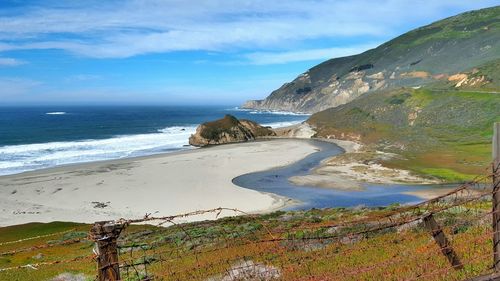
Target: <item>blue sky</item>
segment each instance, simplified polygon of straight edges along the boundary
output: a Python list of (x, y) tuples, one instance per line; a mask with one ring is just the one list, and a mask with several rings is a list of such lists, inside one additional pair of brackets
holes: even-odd
[(0, 105), (105, 104), (238, 104), (248, 99), (264, 98), (273, 90), (320, 62), (330, 58), (355, 54), (376, 46), (398, 35), (425, 24), (469, 10), (500, 5), (500, 0), (378, 0), (188, 0), (56, 1), (48, 0), (42, 1), (0, 0)]

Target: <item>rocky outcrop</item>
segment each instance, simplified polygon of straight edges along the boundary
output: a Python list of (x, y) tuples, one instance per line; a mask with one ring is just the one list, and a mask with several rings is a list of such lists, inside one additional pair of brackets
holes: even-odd
[(304, 122), (304, 123), (294, 125), (286, 127), (278, 128), (275, 129), (276, 134), (278, 137), (289, 138), (304, 138), (308, 139), (314, 136), (316, 132), (309, 124)]
[(385, 81), (377, 78), (366, 78), (365, 72), (353, 72), (340, 79), (335, 75), (330, 76), (326, 81), (322, 80), (320, 86), (317, 82), (311, 81), (311, 77), (309, 71), (299, 76), (294, 82), (284, 84), (282, 87), (272, 93), (269, 97), (264, 100), (247, 101), (241, 108), (253, 109), (285, 111), (311, 113), (317, 112), (332, 107), (344, 104), (352, 100), (373, 89), (382, 89), (385, 85)]
[[(375, 48), (358, 55), (332, 59), (324, 62), (299, 75), (295, 80), (284, 84), (265, 99), (246, 102), (242, 107), (249, 109), (287, 111), (314, 113), (351, 102), (363, 95), (382, 91), (398, 89), (402, 87), (417, 87), (438, 82), (440, 77), (446, 77), (500, 58), (500, 27), (490, 24), (500, 20), (500, 6), (466, 13), (437, 22), (411, 31)], [(456, 81), (457, 87), (476, 87), (487, 82), (484, 77), (468, 78), (452, 76), (450, 78), (461, 78)]]
[(259, 108), (261, 105), (263, 101), (264, 100), (250, 100), (246, 102), (241, 106), (241, 108), (248, 109)]
[(261, 126), (255, 122), (248, 120), (239, 120), (231, 115), (227, 115), (223, 118), (215, 121), (203, 123), (197, 128), (196, 133), (189, 138), (189, 144), (191, 145), (200, 147), (208, 145), (213, 145), (229, 143), (242, 142), (253, 140), (260, 137), (275, 136), (275, 132), (269, 128)]

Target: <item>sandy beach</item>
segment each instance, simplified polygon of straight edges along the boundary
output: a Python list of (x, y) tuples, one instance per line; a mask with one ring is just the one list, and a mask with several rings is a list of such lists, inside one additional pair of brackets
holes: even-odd
[[(175, 153), (66, 166), (14, 175), (0, 177), (0, 226), (4, 226), (32, 222), (69, 221), (90, 223), (95, 221), (124, 218), (138, 218), (150, 213), (157, 216), (173, 215), (198, 210), (222, 207), (235, 208), (247, 212), (262, 212), (283, 207), (287, 199), (235, 186), (231, 181), (235, 177), (243, 174), (286, 165), (295, 162), (316, 151), (316, 147), (306, 141), (283, 139), (276, 140), (251, 142), (239, 144), (232, 144)], [(212, 214), (191, 219), (196, 220), (214, 218)], [(234, 213), (225, 213), (221, 215), (234, 215)]]

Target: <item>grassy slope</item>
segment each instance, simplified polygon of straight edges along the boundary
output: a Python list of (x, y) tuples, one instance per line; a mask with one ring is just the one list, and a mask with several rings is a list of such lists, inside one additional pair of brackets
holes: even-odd
[[(314, 275), (320, 280), (342, 277), (351, 280), (389, 280), (418, 275), (423, 269), (431, 271), (437, 268), (448, 268), (447, 262), (425, 229), (418, 228), (401, 233), (394, 229), (370, 234), (362, 240), (355, 237), (342, 242), (333, 243), (323, 240), (303, 240), (301, 238), (331, 236), (333, 228), (327, 226), (347, 221), (381, 216), (391, 211), (392, 207), (374, 209), (331, 209), (294, 212), (281, 212), (253, 217), (239, 217), (161, 228), (150, 226), (130, 226), (122, 236), (121, 245), (137, 245), (147, 243), (146, 253), (164, 252), (163, 256), (171, 261), (151, 265), (148, 270), (169, 280), (202, 280), (225, 271), (244, 257), (250, 260), (281, 267), (284, 280), (306, 280), (307, 276)], [(483, 202), (467, 206), (477, 211), (470, 212), (462, 208), (453, 209), (436, 217), (446, 228), (446, 233), (454, 233), (453, 242), (459, 255), (465, 258), (475, 253), (486, 253), (492, 248), (488, 241), (480, 242), (471, 249), (470, 244), (460, 241), (472, 241), (489, 229), (489, 224), (478, 221), (471, 222), (470, 216), (489, 211), (492, 205)], [(0, 268), (25, 264), (85, 256), (92, 253), (92, 243), (84, 241), (78, 243), (10, 255), (0, 255)], [(89, 260), (46, 266), (40, 266), (38, 270), (20, 269), (0, 273), (0, 280), (47, 280), (63, 272), (82, 273), (91, 281), (95, 273), (95, 261)], [(77, 236), (90, 229), (90, 225), (79, 225), (64, 223), (22, 225), (0, 229), (0, 236), (3, 241), (33, 235), (51, 233), (55, 231), (76, 229), (66, 236)], [(446, 276), (450, 280), (459, 280), (485, 270), (489, 263), (489, 257), (474, 266), (469, 266), (463, 271), (452, 271)], [(7, 245), (0, 245), (0, 252), (64, 240), (64, 235)], [(364, 225), (353, 225), (341, 228), (334, 228), (335, 234), (350, 233), (363, 229)], [(270, 231), (274, 238), (287, 237), (291, 241), (257, 244), (250, 242), (269, 238)], [(377, 266), (362, 274), (357, 275), (361, 269), (392, 260), (396, 262), (382, 267)], [(143, 250), (136, 249), (137, 253), (132, 256), (132, 260), (141, 261)], [(124, 253), (120, 257), (121, 261), (130, 259), (129, 250), (123, 249)], [(357, 274), (350, 279), (345, 270)], [(39, 253), (43, 254), (41, 259), (32, 258)], [(403, 258), (402, 262), (397, 262), (394, 257)], [(169, 257), (168, 250), (175, 250)], [(220, 250), (212, 251), (214, 245)], [(453, 227), (458, 222), (465, 223)]]
[(433, 41), (446, 39), (449, 40), (469, 38), (481, 33), (486, 32), (492, 29), (496, 29), (500, 28), (499, 17), (500, 6), (489, 8), (474, 11), (466, 12), (459, 15), (447, 18), (409, 32), (388, 42), (391, 45), (400, 45), (402, 49), (419, 45), (429, 41)]
[[(42, 262), (48, 262), (86, 256), (91, 254), (93, 244), (87, 241), (65, 245), (56, 245), (62, 242), (77, 238), (85, 238), (89, 229), (87, 225), (73, 223), (57, 222), (47, 224), (39, 223), (31, 223), (22, 225), (0, 228), (0, 267), (3, 268), (27, 264), (34, 264)], [(68, 272), (83, 273), (90, 276), (93, 272), (93, 268), (89, 267), (88, 260), (84, 262), (75, 262), (44, 267), (42, 270), (23, 269), (11, 271), (0, 272), (0, 280), (46, 280), (63, 272)], [(23, 249), (45, 244), (52, 244), (56, 246), (48, 248), (14, 254), (2, 254), (10, 251)], [(27, 240), (17, 243), (1, 245), (1, 243), (62, 232), (65, 231), (71, 231), (67, 233)]]
[(492, 125), (495, 121), (500, 121), (500, 94), (491, 91), (498, 91), (498, 72), (499, 60), (481, 67), (475, 75), (487, 75), (490, 82), (478, 88), (454, 89), (448, 82), (424, 87), (420, 89), (406, 88), (366, 95), (348, 104), (312, 115), (308, 122), (318, 127), (318, 136), (322, 137), (333, 136), (338, 138), (357, 139), (378, 149), (403, 155), (405, 159), (394, 159), (385, 163), (389, 166), (405, 168), (426, 175), (435, 176), (450, 181), (463, 181), (483, 173), (491, 159), (491, 147)]

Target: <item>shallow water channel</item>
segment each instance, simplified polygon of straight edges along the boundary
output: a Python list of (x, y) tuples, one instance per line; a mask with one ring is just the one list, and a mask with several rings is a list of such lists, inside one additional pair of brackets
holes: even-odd
[(286, 210), (295, 210), (315, 208), (344, 207), (353, 207), (362, 205), (371, 207), (378, 206), (385, 206), (396, 203), (405, 204), (413, 204), (423, 201), (421, 198), (403, 193), (404, 192), (423, 189), (449, 187), (449, 185), (420, 185), (386, 184), (360, 183), (366, 189), (363, 191), (344, 191), (333, 189), (296, 185), (289, 182), (288, 178), (299, 175), (305, 175), (309, 174), (311, 170), (319, 165), (321, 161), (328, 158), (345, 152), (344, 150), (335, 144), (316, 140), (296, 140), (310, 142), (317, 147), (319, 151), (311, 154), (301, 160), (286, 166), (264, 171), (251, 173), (242, 175), (233, 179), (233, 183), (239, 186), (257, 191), (271, 193), (290, 198), (301, 203), (286, 207)]

